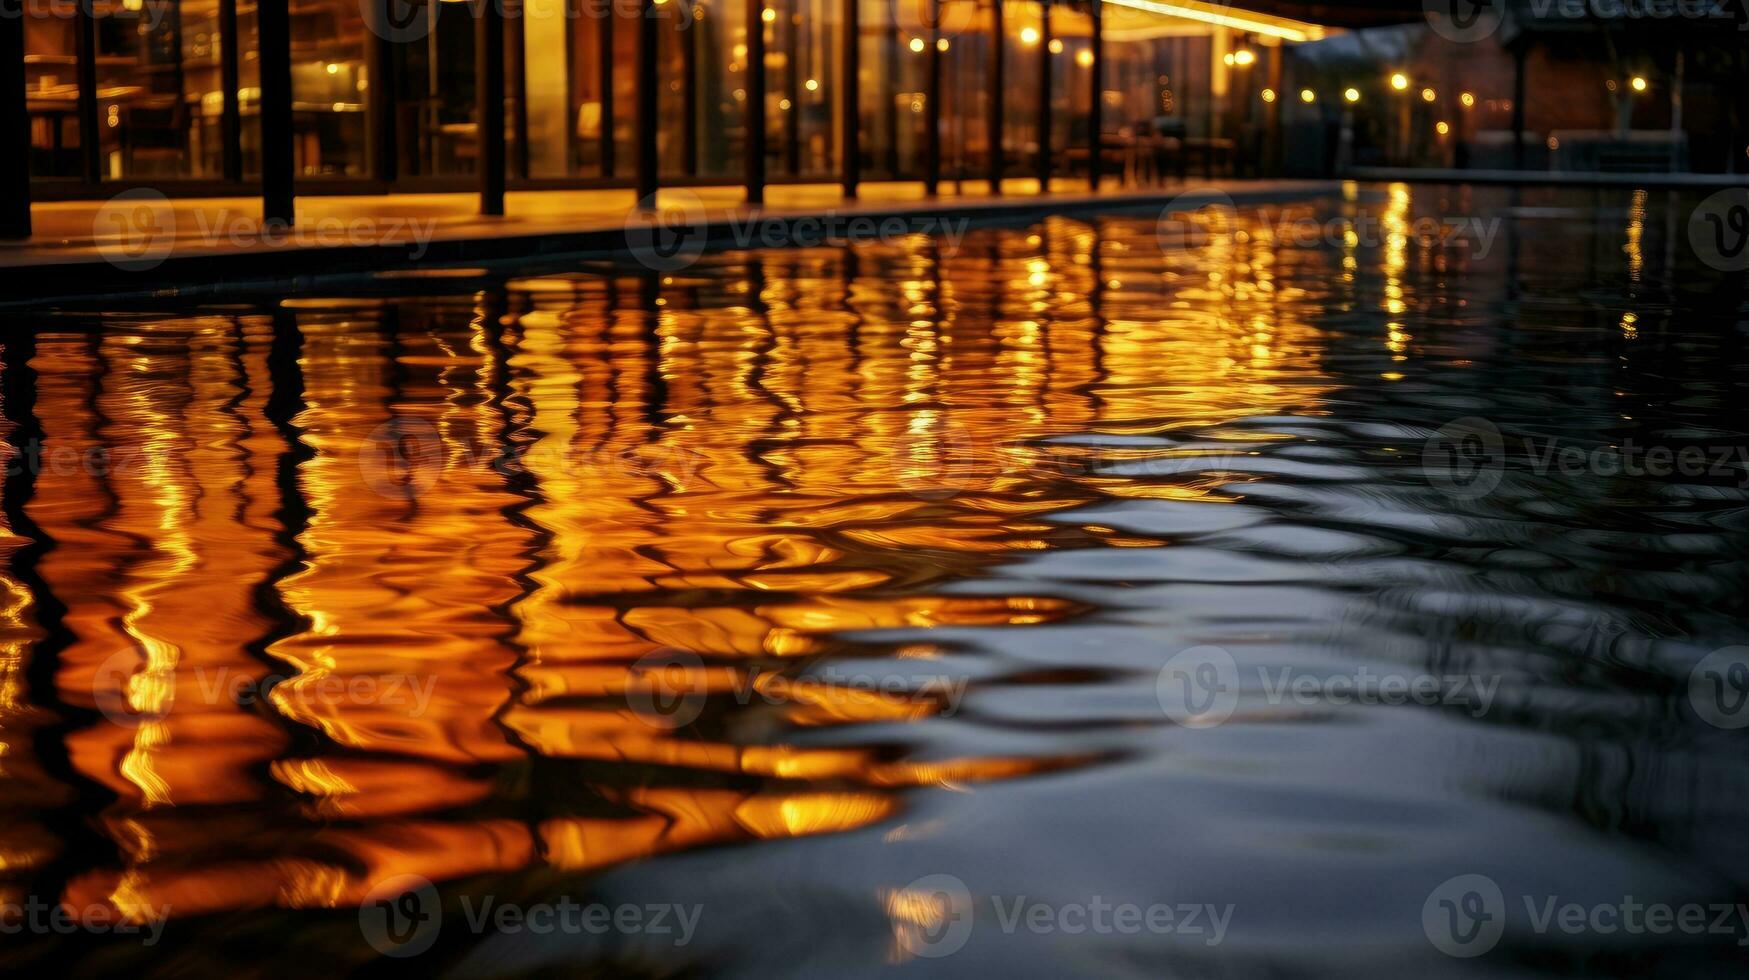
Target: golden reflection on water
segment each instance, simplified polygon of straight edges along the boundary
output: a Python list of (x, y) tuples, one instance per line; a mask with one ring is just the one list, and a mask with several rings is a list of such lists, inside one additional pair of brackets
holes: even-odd
[[(722, 255), (664, 281), (619, 273), (514, 280), (490, 294), (389, 300), (296, 301), (270, 313), (110, 323), (93, 333), (42, 333), (30, 360), (44, 461), (23, 509), (49, 547), (33, 570), (59, 605), (51, 704), (30, 704), (23, 673), (45, 631), (29, 586), (0, 577), (0, 781), (25, 815), (0, 831), (0, 888), (9, 889), (58, 850), (49, 814), (75, 792), (104, 794), (97, 830), (113, 847), (67, 871), (64, 902), (191, 914), (252, 907), (333, 907), (359, 902), (377, 881), (408, 873), (439, 881), (540, 865), (583, 870), (701, 845), (842, 831), (897, 817), (910, 787), (968, 787), (1076, 763), (1078, 758), (911, 758), (886, 743), (807, 745), (792, 736), (819, 727), (925, 721), (945, 703), (808, 680), (807, 670), (847, 656), (927, 668), (940, 650), (853, 631), (948, 625), (1017, 628), (1075, 615), (1071, 602), (1034, 596), (943, 595), (939, 588), (1019, 553), (1057, 547), (1157, 546), (1161, 542), (1041, 521), (1047, 513), (1109, 496), (1216, 497), (1212, 482), (1103, 476), (1075, 466), (1076, 448), (1041, 442), (1054, 434), (1139, 434), (1317, 409), (1321, 334), (1300, 319), (1299, 261), (1259, 227), (1162, 256), (1149, 221), (1053, 219), (1028, 233), (980, 233), (950, 256), (921, 236), (893, 246)], [(674, 655), (699, 717), (666, 725), (637, 706)], [(65, 715), (64, 764), (53, 776), (40, 764), (34, 732)], [(28, 542), (8, 530), (0, 545), (9, 555)]]

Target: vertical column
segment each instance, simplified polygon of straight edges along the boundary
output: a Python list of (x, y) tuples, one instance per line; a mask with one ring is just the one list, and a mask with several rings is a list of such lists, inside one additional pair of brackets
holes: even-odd
[(102, 178), (103, 173), (96, 93), (96, 25), (88, 2), (82, 0), (76, 4), (76, 55), (78, 63), (76, 73), (79, 88), (77, 107), (82, 164), (82, 176), (88, 184), (96, 185)]
[[(508, 121), (512, 136), (508, 174), (527, 181), (531, 170), (529, 136), (527, 77), (528, 73), (526, 32), (528, 23), (526, 3), (518, 3), (513, 9), (516, 13), (504, 26), (505, 46), (504, 66), (507, 73), (504, 83), (510, 105), (515, 107)], [(571, 24), (569, 18), (562, 18), (557, 28), (564, 33), (567, 50), (571, 50)], [(567, 127), (566, 146), (566, 160), (570, 158), (571, 127)], [(551, 25), (541, 25), (549, 30)]]
[(1512, 156), (1514, 169), (1522, 171), (1525, 167), (1525, 149), (1524, 145), (1525, 123), (1525, 110), (1527, 42), (1522, 38), (1513, 46), (1514, 69), (1514, 81), (1511, 117), (1511, 125), (1513, 137), (1513, 151)]
[[(682, 156), (683, 173), (690, 177), (698, 176), (699, 168), (699, 80), (698, 47), (701, 30), (684, 29), (676, 32), (676, 38), (682, 47), (683, 85), (682, 89), (683, 101)], [(681, 0), (692, 4), (689, 17), (683, 23), (697, 25), (696, 4), (689, 0)]]
[(1005, 107), (1004, 102), (1006, 40), (1004, 18), (1004, 0), (991, 0), (990, 61), (987, 95), (988, 117), (987, 121), (988, 175), (990, 194), (995, 195), (1001, 194), (1001, 182), (1005, 168), (1005, 156), (1003, 142)]
[(1104, 66), (1102, 8), (1101, 0), (1089, 0), (1090, 8), (1091, 30), (1090, 50), (1091, 54), (1090, 77), (1091, 96), (1088, 121), (1089, 159), (1089, 189), (1097, 191), (1100, 185), (1103, 144), (1103, 72)]
[(763, 16), (764, 0), (745, 0), (746, 10), (747, 59), (745, 93), (745, 201), (749, 204), (763, 204), (766, 175), (767, 136), (766, 103), (766, 71), (765, 26)]
[(613, 39), (618, 21), (616, 4), (608, 4), (597, 29), (600, 103), (600, 141), (601, 177), (609, 178), (615, 177), (616, 161), (615, 116), (614, 112), (615, 72)]
[(240, 47), (238, 35), (237, 0), (221, 0), (218, 12), (221, 56), (220, 61), (220, 85), (223, 95), (221, 115), (221, 153), (223, 178), (229, 182), (240, 182), (242, 178), (241, 123), (238, 91)]
[(289, 3), (266, 0), (257, 6), (260, 89), (261, 164), (263, 205), (263, 222), (294, 222), (294, 180), (295, 164), (292, 117), (292, 81), (290, 55)]
[[(395, 3), (399, 6), (398, 0), (368, 0), (363, 7), (366, 25), (369, 30), (365, 52), (369, 86), (366, 100), (369, 149), (368, 166), (374, 178), (386, 184), (396, 178), (398, 160), (394, 42), (390, 40), (394, 27), (389, 18), (389, 4)], [(424, 10), (418, 16), (435, 16), (435, 10)]]
[(30, 189), (30, 126), (25, 94), (26, 87), (23, 0), (0, 0), (0, 145), (10, 145), (16, 149), (12, 152), (0, 154), (0, 238), (28, 238), (31, 234)]
[(941, 166), (941, 37), (940, 28), (942, 0), (928, 0), (928, 44), (926, 50), (926, 64), (925, 121), (926, 125), (924, 181), (926, 193), (932, 197), (938, 192)]
[(859, 0), (842, 0), (842, 21), (840, 130), (842, 138), (840, 145), (842, 188), (845, 197), (855, 197), (860, 179), (860, 79), (859, 75), (860, 37)]
[(1037, 110), (1038, 148), (1036, 163), (1040, 194), (1049, 192), (1052, 159), (1051, 150), (1053, 119), (1051, 99), (1053, 90), (1052, 73), (1053, 67), (1051, 9), (1053, 0), (1041, 0), (1040, 59), (1040, 73)]
[(475, 50), (477, 143), (477, 175), (479, 179), (480, 211), (481, 215), (498, 216), (504, 214), (506, 173), (505, 106), (505, 34), (503, 16), (498, 0), (475, 0)]
[(658, 164), (658, 40), (654, 0), (640, 0), (637, 30), (636, 95), (636, 190), (638, 206), (648, 208), (655, 207), (658, 186), (657, 172)]

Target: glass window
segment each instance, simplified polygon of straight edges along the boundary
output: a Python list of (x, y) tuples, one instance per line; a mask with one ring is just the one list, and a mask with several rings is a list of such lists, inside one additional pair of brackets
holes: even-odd
[(78, 67), (74, 0), (58, 0), (52, 3), (26, 4), (25, 54), (26, 104), (30, 127), (30, 164), (33, 177), (77, 177), (81, 175), (81, 148), (78, 118)]
[(219, 117), (222, 96), (216, 0), (143, 3), (137, 0), (92, 0), (95, 35), (100, 173), (107, 179), (150, 177), (215, 177), (221, 172)]
[(863, 176), (874, 180), (921, 176), (926, 125), (927, 51), (926, 0), (864, 0), (860, 14), (859, 101)]
[[(366, 29), (357, 0), (299, 0), (290, 6), (294, 144), (299, 175), (361, 177), (369, 173), (369, 144), (366, 112), (370, 81), (366, 64)], [(473, 58), (470, 47), (464, 64), (471, 68)]]
[(424, 33), (418, 41), (393, 46), (396, 69), (396, 127), (401, 175), (408, 177), (463, 175), (475, 172), (478, 142), (476, 120), (474, 37), (475, 22), (468, 4), (437, 2), (418, 7), (416, 16), (427, 21), (409, 28), (413, 34)]

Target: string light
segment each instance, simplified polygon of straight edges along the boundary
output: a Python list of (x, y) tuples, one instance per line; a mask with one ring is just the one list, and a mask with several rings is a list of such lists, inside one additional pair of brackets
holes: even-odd
[(1400, 72), (1394, 73), (1390, 76), (1390, 84), (1393, 89), (1400, 91), (1407, 89), (1409, 82), (1407, 76)]

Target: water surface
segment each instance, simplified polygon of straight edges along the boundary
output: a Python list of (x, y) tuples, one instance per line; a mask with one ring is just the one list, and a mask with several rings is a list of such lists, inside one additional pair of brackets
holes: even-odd
[[(1696, 673), (1713, 652), (1746, 643), (1745, 309), (1742, 282), (1696, 264), (1683, 239), (1691, 201), (1661, 191), (1521, 192), (1399, 187), (1161, 226), (1153, 215), (1084, 217), (844, 247), (716, 253), (672, 273), (591, 262), (509, 276), (463, 273), (183, 309), (14, 316), (4, 340), (4, 613), (0, 637), (0, 903), (55, 902), (90, 921), (170, 919), (156, 944), (94, 930), (5, 935), (0, 963), (162, 975), (342, 973), (390, 964), (369, 915), (418, 911), (419, 970), (459, 975), (1106, 974), (1220, 976), (1696, 974), (1742, 969), (1749, 924), (1695, 936), (1537, 927), (1529, 907), (1733, 905), (1749, 886), (1749, 778), (1727, 669)], [(696, 912), (690, 933), (469, 928), (485, 899), (524, 908), (559, 902)], [(1505, 934), (1472, 957), (1440, 952), (1444, 887), (1473, 874), (1500, 889)], [(1176, 926), (1094, 927), (1077, 917), (1101, 906), (1175, 909)], [(1704, 451), (1701, 470), (1605, 464), (1656, 449)], [(1474, 219), (1488, 243), (1417, 233)], [(1709, 715), (1695, 677), (1726, 682)]]

